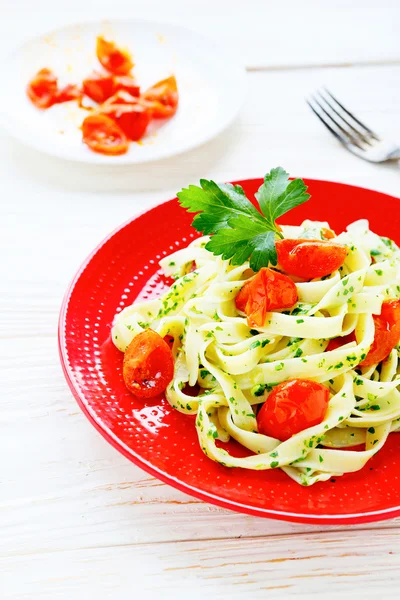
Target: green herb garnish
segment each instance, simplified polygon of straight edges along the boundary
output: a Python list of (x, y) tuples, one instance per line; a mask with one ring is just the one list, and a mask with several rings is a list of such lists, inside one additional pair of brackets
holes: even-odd
[(271, 170), (264, 178), (264, 182), (255, 195), (261, 211), (260, 213), (247, 198), (241, 186), (229, 184), (217, 185), (214, 181), (200, 180), (200, 187), (191, 185), (177, 194), (180, 204), (190, 212), (197, 212), (192, 224), (196, 230), (212, 237), (205, 247), (215, 255), (222, 255), (222, 259), (231, 259), (232, 265), (239, 265), (249, 260), (251, 269), (258, 271), (264, 266), (277, 264), (276, 239), (283, 237), (275, 220), (293, 208), (307, 201), (311, 195), (306, 193), (307, 187), (301, 179), (290, 180), (287, 172), (280, 167)]

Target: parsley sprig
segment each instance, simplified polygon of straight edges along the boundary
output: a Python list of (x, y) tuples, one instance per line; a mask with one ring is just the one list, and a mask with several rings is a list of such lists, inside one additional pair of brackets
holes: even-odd
[(260, 211), (248, 200), (241, 185), (217, 184), (213, 181), (200, 179), (200, 187), (191, 185), (177, 194), (180, 204), (190, 212), (197, 212), (192, 224), (196, 230), (212, 237), (205, 247), (215, 255), (221, 255), (223, 259), (231, 259), (232, 264), (240, 265), (249, 259), (251, 268), (256, 272), (264, 266), (277, 265), (276, 239), (283, 237), (275, 220), (293, 208), (307, 201), (311, 195), (306, 193), (307, 187), (301, 179), (289, 180), (289, 174), (279, 166), (271, 170), (264, 178), (264, 182), (255, 195)]

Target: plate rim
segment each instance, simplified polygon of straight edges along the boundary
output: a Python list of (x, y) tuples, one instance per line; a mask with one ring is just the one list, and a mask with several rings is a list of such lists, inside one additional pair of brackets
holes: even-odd
[[(230, 63), (236, 67), (236, 76), (240, 76), (239, 86), (235, 98), (238, 104), (228, 119), (224, 119), (218, 127), (210, 134), (200, 134), (196, 141), (183, 144), (181, 148), (171, 152), (166, 150), (153, 156), (129, 158), (129, 153), (115, 157), (92, 152), (82, 157), (76, 157), (72, 155), (65, 155), (60, 148), (52, 149), (36, 143), (32, 137), (27, 140), (20, 129), (13, 129), (15, 120), (0, 102), (0, 126), (14, 139), (23, 145), (46, 156), (84, 165), (103, 166), (128, 166), (140, 165), (172, 158), (178, 156), (202, 146), (220, 135), (235, 121), (244, 105), (248, 91), (248, 77), (246, 68), (244, 63), (233, 47), (229, 47)], [(115, 18), (104, 18), (98, 19), (88, 19), (81, 21), (71, 21), (51, 29), (43, 29), (24, 39), (14, 46), (4, 59), (0, 62), (0, 66), (5, 66), (16, 53), (28, 44), (38, 40), (45, 36), (50, 36), (74, 27), (83, 27), (105, 23), (144, 23), (160, 27), (167, 26), (196, 35), (213, 44), (214, 47), (226, 53), (226, 49), (216, 38), (193, 28), (165, 19), (154, 19), (137, 17)]]
[[(99, 243), (81, 264), (69, 284), (63, 297), (58, 320), (58, 348), (61, 365), (65, 378), (72, 393), (82, 411), (95, 428), (113, 447), (137, 466), (158, 479), (184, 493), (220, 507), (244, 514), (266, 518), (308, 524), (345, 525), (365, 523), (390, 519), (400, 515), (400, 505), (385, 509), (365, 512), (336, 515), (318, 515), (314, 513), (296, 513), (252, 506), (224, 498), (210, 492), (205, 491), (186, 483), (154, 466), (148, 461), (129, 448), (103, 423), (99, 422), (84, 400), (84, 395), (79, 388), (75, 386), (72, 372), (68, 360), (65, 333), (66, 318), (70, 298), (77, 283), (89, 265), (92, 259), (105, 244), (126, 227), (144, 215), (151, 212), (159, 207), (175, 202), (177, 197), (157, 203), (139, 212), (116, 228)], [(338, 181), (310, 178), (304, 177), (306, 184), (313, 182), (338, 185), (380, 194), (397, 201), (400, 199), (384, 192)], [(253, 177), (230, 182), (236, 184), (253, 181), (262, 181), (262, 178)]]

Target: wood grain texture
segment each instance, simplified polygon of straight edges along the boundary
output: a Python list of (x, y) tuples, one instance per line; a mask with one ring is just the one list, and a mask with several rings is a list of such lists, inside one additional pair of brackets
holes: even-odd
[[(216, 600), (229, 597), (233, 599), (252, 598), (313, 598), (322, 595), (328, 598), (397, 598), (399, 553), (398, 538), (392, 530), (374, 531), (348, 532), (333, 536), (323, 533), (270, 537), (231, 539), (214, 541), (178, 542), (172, 541), (164, 544), (116, 545), (88, 547), (77, 550), (25, 555), (4, 559), (2, 566), (2, 585), (18, 600), (29, 600), (33, 597), (48, 600), (60, 597), (76, 597), (88, 599), (119, 597), (132, 593), (146, 600), (162, 596), (168, 598), (211, 598)], [(24, 579), (15, 577), (16, 572), (24, 573)]]
[[(318, 596), (351, 598), (398, 597), (400, 520), (350, 527), (306, 526), (244, 516), (214, 507), (189, 497), (143, 473), (109, 446), (82, 415), (65, 383), (58, 360), (56, 333), (59, 308), (65, 288), (82, 260), (107, 233), (139, 211), (175, 195), (182, 186), (208, 176), (220, 181), (258, 176), (279, 163), (295, 175), (343, 181), (399, 195), (399, 165), (373, 166), (346, 153), (317, 122), (303, 100), (306, 95), (324, 83), (376, 130), (400, 140), (400, 66), (375, 64), (398, 61), (399, 45), (393, 31), (398, 2), (332, 2), (322, 15), (319, 2), (285, 2), (275, 4), (252, 1), (231, 12), (231, 19), (226, 23), (227, 0), (188, 3), (172, 0), (168, 5), (152, 0), (140, 7), (142, 16), (159, 15), (209, 31), (227, 43), (235, 44), (251, 67), (268, 67), (268, 71), (251, 71), (247, 101), (236, 124), (205, 147), (170, 160), (124, 169), (100, 169), (69, 164), (34, 153), (0, 134), (0, 253), (0, 371), (1, 375), (0, 418), (1, 473), (0, 480), (0, 597), (9, 600), (118, 598), (132, 592), (147, 600), (163, 595), (168, 598), (307, 598)], [(29, 6), (26, 0), (2, 2), (0, 50), (39, 29), (91, 16), (89, 7), (73, 0), (56, 13), (49, 2), (39, 2), (30, 19), (19, 18)], [(121, 14), (135, 14), (140, 3), (116, 1)], [(366, 66), (333, 68), (328, 64), (360, 62)], [(109, 3), (98, 0), (98, 11), (104, 14)], [(286, 15), (285, 36), (277, 25)], [(362, 10), (363, 25), (355, 28)]]

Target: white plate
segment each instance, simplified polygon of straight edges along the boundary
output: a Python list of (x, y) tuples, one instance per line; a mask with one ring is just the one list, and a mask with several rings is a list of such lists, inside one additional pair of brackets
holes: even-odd
[[(9, 57), (2, 68), (3, 81), (8, 81), (1, 98), (0, 119), (6, 129), (20, 141), (48, 154), (71, 160), (99, 164), (134, 164), (169, 157), (199, 145), (215, 136), (230, 124), (240, 110), (245, 96), (246, 76), (244, 69), (232, 53), (201, 34), (172, 24), (138, 20), (110, 20), (68, 26), (28, 41)], [(67, 83), (78, 83), (94, 69), (100, 67), (95, 54), (96, 36), (101, 34), (132, 51), (135, 64), (134, 73), (142, 89), (172, 74), (176, 75), (180, 96), (178, 111), (173, 118), (158, 125), (154, 124), (140, 143), (132, 143), (127, 154), (115, 157), (97, 154), (91, 151), (82, 143), (80, 125), (87, 112), (72, 102), (56, 105), (44, 111), (34, 108), (24, 92), (28, 81), (39, 69), (46, 67), (53, 69), (62, 84)]]

